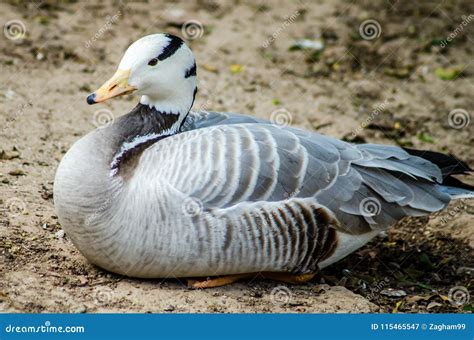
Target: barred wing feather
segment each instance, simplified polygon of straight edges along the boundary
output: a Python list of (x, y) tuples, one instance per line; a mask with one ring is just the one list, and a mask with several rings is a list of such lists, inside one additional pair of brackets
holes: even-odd
[(334, 215), (338, 223), (337, 227), (347, 233), (358, 234), (387, 227), (407, 215), (417, 216), (437, 211), (446, 206), (450, 199), (449, 195), (440, 191), (437, 184), (441, 179), (441, 172), (435, 165), (421, 158), (410, 155), (401, 148), (368, 144), (354, 145), (332, 138), (292, 128), (281, 128), (262, 120), (230, 113), (191, 113), (183, 127), (183, 132), (159, 142), (144, 153), (143, 157), (150, 158), (141, 163), (148, 166), (159, 165), (148, 170), (177, 190), (200, 201), (205, 210), (212, 211), (246, 205), (246, 209), (251, 209), (251, 203), (259, 202), (259, 206), (269, 204), (283, 206), (293, 199), (305, 199), (306, 204), (318, 204)]

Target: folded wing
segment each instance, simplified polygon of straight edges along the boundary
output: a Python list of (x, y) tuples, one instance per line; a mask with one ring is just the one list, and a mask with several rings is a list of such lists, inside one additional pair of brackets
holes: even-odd
[(307, 199), (316, 204), (323, 206), (335, 216), (341, 229), (346, 233), (359, 234), (373, 230), (386, 228), (405, 216), (419, 216), (443, 209), (450, 202), (450, 196), (438, 189), (442, 174), (437, 166), (422, 158), (411, 155), (399, 147), (367, 144), (354, 145), (332, 138), (292, 128), (281, 128), (266, 121), (230, 113), (191, 113), (183, 126), (183, 132), (158, 143), (144, 153), (148, 166), (159, 165), (150, 171), (177, 190), (200, 201), (206, 210), (237, 208), (242, 205), (249, 207), (249, 203), (279, 202), (283, 204), (294, 199)]

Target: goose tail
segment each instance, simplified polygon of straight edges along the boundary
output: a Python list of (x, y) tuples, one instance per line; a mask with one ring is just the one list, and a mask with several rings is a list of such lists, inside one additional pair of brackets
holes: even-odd
[(470, 199), (474, 198), (474, 186), (465, 183), (453, 176), (456, 175), (468, 175), (474, 171), (467, 163), (450, 154), (445, 154), (437, 152), (403, 148), (411, 155), (426, 159), (439, 167), (441, 171), (443, 179), (442, 183), (438, 186), (440, 191), (449, 195), (453, 199)]

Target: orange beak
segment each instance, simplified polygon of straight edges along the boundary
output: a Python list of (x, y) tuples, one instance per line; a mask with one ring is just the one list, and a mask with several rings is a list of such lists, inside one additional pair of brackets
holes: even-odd
[(118, 69), (115, 74), (96, 91), (87, 97), (87, 103), (91, 105), (98, 103), (103, 102), (109, 99), (134, 92), (136, 88), (128, 84), (129, 74), (130, 76), (130, 70), (122, 70)]

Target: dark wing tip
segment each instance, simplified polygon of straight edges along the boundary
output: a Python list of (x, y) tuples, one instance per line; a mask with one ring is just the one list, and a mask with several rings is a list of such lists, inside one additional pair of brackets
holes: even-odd
[(474, 171), (467, 163), (461, 160), (455, 156), (451, 154), (445, 154), (438, 152), (406, 148), (402, 148), (411, 155), (419, 157), (427, 160), (438, 166), (441, 169), (443, 177), (460, 174), (465, 174)]

